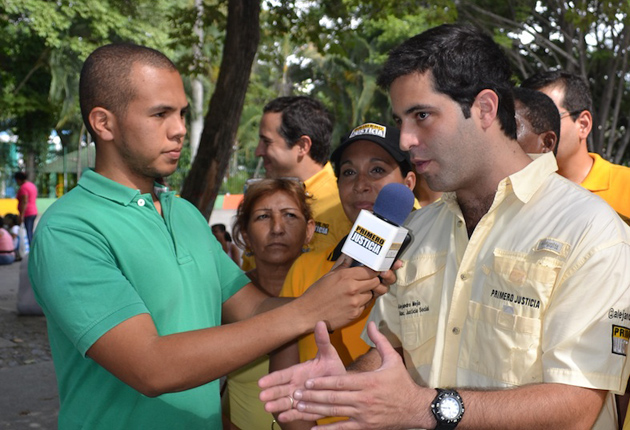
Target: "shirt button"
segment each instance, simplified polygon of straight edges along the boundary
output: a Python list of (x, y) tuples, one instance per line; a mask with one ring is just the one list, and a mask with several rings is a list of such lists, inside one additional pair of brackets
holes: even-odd
[(468, 275), (464, 273), (460, 275), (460, 279), (464, 281), (467, 279), (468, 279)]
[(137, 202), (137, 204), (141, 207), (145, 206), (146, 203), (144, 199), (139, 199)]
[(463, 221), (462, 220), (458, 220), (457, 222), (457, 226), (460, 227), (464, 226), (463, 225)]
[(460, 329), (458, 327), (454, 327), (452, 330), (452, 333), (455, 335), (459, 335), (460, 333)]

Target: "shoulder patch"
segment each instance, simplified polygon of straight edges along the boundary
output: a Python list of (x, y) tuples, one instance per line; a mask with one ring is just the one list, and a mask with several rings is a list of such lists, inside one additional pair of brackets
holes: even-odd
[(612, 325), (612, 353), (620, 355), (627, 356), (628, 345), (630, 338), (630, 328), (625, 327), (616, 325)]

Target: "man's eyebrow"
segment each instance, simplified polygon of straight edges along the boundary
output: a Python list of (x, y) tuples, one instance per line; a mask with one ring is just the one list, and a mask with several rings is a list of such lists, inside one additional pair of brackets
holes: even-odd
[(423, 104), (418, 104), (410, 107), (404, 111), (405, 116), (406, 115), (419, 111), (423, 111), (432, 109), (432, 106)]
[(174, 106), (165, 104), (163, 105), (157, 105), (151, 108), (151, 110), (156, 111), (176, 111), (180, 110), (186, 113), (189, 109), (189, 104), (181, 108), (178, 108)]

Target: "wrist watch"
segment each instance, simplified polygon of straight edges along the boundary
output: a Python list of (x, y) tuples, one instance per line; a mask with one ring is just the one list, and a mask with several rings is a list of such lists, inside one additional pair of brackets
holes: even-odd
[(431, 403), (431, 410), (437, 422), (436, 430), (454, 430), (462, 418), (465, 410), (462, 398), (457, 391), (449, 389), (443, 389), (437, 388), (436, 390), (438, 394)]

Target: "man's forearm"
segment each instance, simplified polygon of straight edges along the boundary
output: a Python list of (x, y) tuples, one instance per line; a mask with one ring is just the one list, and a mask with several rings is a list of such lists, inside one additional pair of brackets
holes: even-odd
[(290, 302), (295, 298), (283, 297), (270, 297), (263, 301), (254, 311), (252, 315), (253, 316), (272, 310), (273, 310)]
[(209, 382), (233, 371), (310, 330), (299, 318), (299, 311), (288, 305), (256, 316), (246, 320), (217, 327), (162, 336), (157, 335), (151, 317), (145, 314), (134, 317), (118, 325), (101, 337), (88, 352), (89, 356), (124, 382), (146, 395), (153, 396), (190, 389)]
[[(574, 430), (591, 429), (602, 407), (607, 392), (562, 384), (535, 384), (512, 389), (485, 391), (457, 389), (464, 402), (465, 410), (462, 421), (458, 425), (458, 429), (514, 430), (559, 429)], [(428, 428), (435, 428), (436, 422), (430, 411), (430, 403), (436, 394), (435, 390), (423, 389), (424, 416), (422, 424)], [(429, 390), (428, 396), (425, 391)]]

